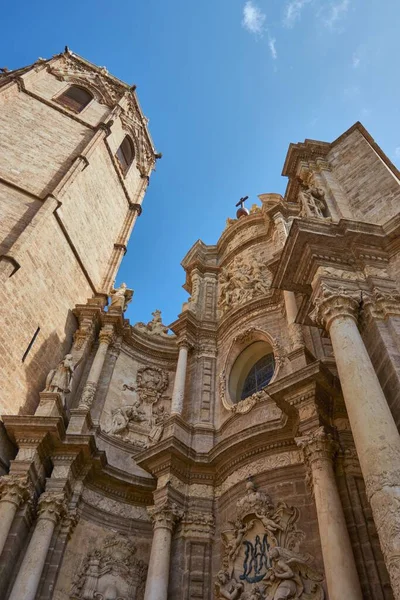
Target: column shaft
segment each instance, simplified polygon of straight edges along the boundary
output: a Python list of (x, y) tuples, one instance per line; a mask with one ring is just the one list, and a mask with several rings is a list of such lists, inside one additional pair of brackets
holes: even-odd
[(99, 379), (100, 379), (101, 374), (105, 360), (109, 345), (111, 343), (113, 332), (111, 331), (105, 331), (101, 330), (99, 337), (99, 345), (89, 372), (86, 384), (85, 384), (79, 404), (79, 408), (90, 408), (93, 402)]
[(40, 580), (53, 533), (55, 526), (55, 521), (46, 519), (39, 519), (27, 549), (12, 590), (9, 600), (34, 600)]
[(157, 527), (154, 531), (145, 592), (144, 600), (167, 600), (169, 578), (170, 558), (172, 530), (164, 527)]
[(0, 502), (0, 557), (1, 555), (5, 544), (17, 510), (17, 505), (13, 502), (5, 501)]
[(185, 388), (186, 372), (187, 363), (188, 349), (186, 345), (181, 345), (179, 349), (179, 353), (177, 366), (173, 390), (171, 406), (171, 414), (182, 414)]
[(394, 597), (400, 600), (400, 437), (389, 407), (355, 321), (351, 316), (343, 315), (332, 318), (329, 330), (349, 419), (375, 523), (391, 581)]
[(312, 469), (313, 485), (325, 572), (330, 600), (341, 600), (345, 598), (349, 600), (359, 600), (363, 598), (353, 553), (340, 498), (337, 488), (332, 465), (329, 459), (323, 459), (312, 462)]

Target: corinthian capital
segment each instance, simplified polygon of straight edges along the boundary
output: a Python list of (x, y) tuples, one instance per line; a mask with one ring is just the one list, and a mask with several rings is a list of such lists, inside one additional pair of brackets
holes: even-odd
[(100, 330), (99, 337), (99, 343), (102, 344), (110, 345), (113, 340), (114, 334), (114, 329), (112, 325), (106, 325)]
[(14, 504), (18, 507), (29, 499), (33, 493), (33, 487), (26, 477), (13, 474), (2, 476), (0, 480), (0, 502), (8, 502)]
[(183, 518), (184, 512), (180, 510), (176, 504), (167, 501), (158, 507), (151, 507), (147, 508), (148, 513), (153, 521), (153, 525), (154, 529), (159, 528), (166, 528), (172, 531), (177, 522)]
[(383, 288), (374, 287), (370, 293), (363, 295), (363, 307), (372, 318), (377, 319), (384, 319), (389, 316), (396, 315), (400, 315), (400, 293), (394, 288)]
[(356, 321), (360, 307), (361, 293), (359, 290), (349, 289), (342, 287), (332, 287), (322, 282), (314, 292), (313, 297), (314, 307), (309, 316), (316, 324), (324, 326), (329, 331), (331, 324), (335, 318), (342, 317), (350, 317)]
[(67, 512), (65, 500), (65, 495), (61, 492), (45, 492), (39, 497), (38, 504), (38, 519), (45, 519), (53, 521), (57, 523)]
[(294, 439), (296, 443), (303, 451), (304, 457), (309, 466), (310, 466), (321, 461), (331, 461), (338, 449), (338, 444), (333, 440), (332, 436), (324, 431), (324, 427), (320, 427), (311, 433)]

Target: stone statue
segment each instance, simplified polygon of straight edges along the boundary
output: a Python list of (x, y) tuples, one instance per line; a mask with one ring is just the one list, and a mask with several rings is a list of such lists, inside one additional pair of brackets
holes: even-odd
[(247, 532), (253, 527), (254, 523), (254, 519), (246, 523), (242, 523), (240, 519), (238, 519), (234, 522), (230, 522), (234, 528), (234, 534), (232, 539), (228, 541), (226, 534), (222, 533), (223, 538), (228, 555), (228, 559), (230, 562), (234, 560), (240, 548), (243, 539)]
[(72, 354), (66, 354), (64, 358), (59, 362), (58, 366), (50, 371), (46, 379), (45, 392), (56, 392), (60, 394), (65, 405), (65, 396), (70, 393), (72, 380), (75, 367)]
[(157, 309), (152, 313), (153, 319), (146, 324), (142, 322), (137, 323), (134, 327), (136, 329), (144, 332), (150, 335), (166, 337), (170, 338), (175, 337), (168, 334), (169, 328), (162, 323), (161, 311)]
[(151, 429), (148, 435), (148, 446), (152, 445), (158, 442), (161, 438), (164, 430), (164, 426), (165, 422), (169, 416), (164, 407), (161, 406), (157, 408), (153, 408), (153, 415), (151, 423)]
[(112, 411), (112, 423), (107, 433), (115, 435), (120, 434), (126, 430), (130, 422), (141, 422), (147, 419), (146, 418), (144, 411), (140, 408), (141, 404), (140, 400), (136, 400), (133, 405), (131, 405), (120, 407)]
[(261, 269), (262, 265), (258, 256), (237, 256), (229, 265), (221, 270), (219, 277), (219, 295), (218, 306), (222, 313), (226, 312), (230, 308), (244, 304), (249, 301), (258, 296), (268, 294), (272, 277), (268, 269), (266, 268)]
[(237, 580), (229, 575), (228, 571), (222, 569), (217, 576), (217, 580), (215, 586), (215, 594), (217, 599), (237, 600), (241, 598), (244, 587), (242, 583), (238, 583)]
[(324, 591), (320, 584), (323, 578), (310, 567), (308, 563), (299, 556), (283, 548), (275, 547), (270, 550), (269, 555), (272, 565), (264, 579), (266, 583), (266, 589), (269, 588), (267, 597), (273, 600), (297, 599), (302, 597), (303, 593), (305, 597), (315, 600), (324, 600)]
[(324, 219), (328, 217), (328, 211), (325, 199), (325, 192), (322, 188), (315, 185), (313, 178), (309, 176), (306, 181), (299, 178), (300, 186), (300, 196), (302, 207), (301, 216), (308, 217), (319, 218)]
[(109, 312), (125, 312), (129, 303), (131, 302), (133, 295), (133, 290), (127, 288), (127, 284), (122, 283), (119, 288), (114, 288), (110, 291), (111, 301), (109, 309)]

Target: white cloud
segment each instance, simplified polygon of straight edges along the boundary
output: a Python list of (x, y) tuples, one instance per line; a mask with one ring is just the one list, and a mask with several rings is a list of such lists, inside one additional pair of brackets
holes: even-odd
[(275, 59), (277, 59), (276, 40), (276, 39), (269, 36), (269, 40), (268, 43), (272, 58)]
[(244, 4), (242, 25), (246, 29), (251, 33), (258, 35), (262, 35), (264, 29), (264, 25), (266, 18), (265, 14), (251, 1), (253, 0), (249, 0)]
[(290, 28), (294, 26), (297, 20), (299, 20), (301, 15), (302, 10), (305, 5), (313, 1), (314, 0), (290, 0), (286, 7), (285, 7), (283, 23), (286, 27)]
[(354, 53), (352, 59), (352, 67), (355, 69), (359, 67), (361, 61), (360, 56), (356, 53)]
[(331, 3), (331, 4), (325, 14), (327, 15), (323, 19), (324, 24), (329, 28), (332, 29), (336, 26), (337, 22), (343, 17), (344, 17), (348, 10), (349, 6), (349, 0), (339, 0)]

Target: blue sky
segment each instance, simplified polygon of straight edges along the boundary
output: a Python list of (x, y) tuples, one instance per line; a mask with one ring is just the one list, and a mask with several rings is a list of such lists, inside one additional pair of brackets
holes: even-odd
[(310, 138), (331, 141), (359, 119), (398, 167), (400, 162), (399, 100), (400, 84), (397, 65), (400, 52), (400, 0), (193, 0), (121, 0), (117, 3), (87, 0), (56, 3), (45, 1), (39, 4), (31, 2), (8, 3), (2, 7), (1, 64), (13, 69), (62, 51), (65, 45), (129, 83), (137, 83), (140, 102), (148, 118), (156, 148), (164, 154), (152, 178), (118, 281), (126, 281), (136, 292), (127, 314), (132, 322), (150, 320), (153, 309), (161, 308), (165, 324), (175, 320), (187, 295), (181, 287), (185, 278), (180, 262), (197, 238), (213, 245), (221, 234), (228, 216), (235, 217), (235, 204), (242, 195), (250, 195), (250, 205), (261, 192), (284, 192), (287, 180), (280, 175), (289, 143)]

